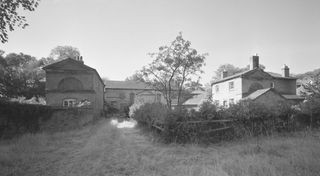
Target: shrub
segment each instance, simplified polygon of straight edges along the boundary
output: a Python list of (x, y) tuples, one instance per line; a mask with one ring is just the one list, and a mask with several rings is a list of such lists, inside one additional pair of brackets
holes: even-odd
[(133, 112), (131, 112), (131, 117), (135, 119), (140, 124), (146, 126), (150, 128), (154, 125), (160, 124), (164, 124), (166, 118), (168, 114), (168, 111), (166, 106), (162, 104), (158, 103), (154, 103), (150, 104), (151, 103), (146, 103), (146, 104), (139, 106), (141, 107), (137, 109)]
[(40, 131), (40, 122), (48, 119), (51, 115), (52, 111), (50, 107), (41, 105), (23, 104), (15, 103), (4, 101), (0, 101), (0, 138), (8, 138), (25, 133), (34, 133)]
[(109, 103), (106, 103), (105, 101), (105, 112), (104, 112), (106, 115), (111, 114), (119, 113), (119, 109), (118, 109)]
[[(135, 111), (134, 117), (139, 123), (149, 127), (156, 125), (162, 127), (161, 137), (166, 142), (189, 143), (200, 143), (217, 142), (223, 140), (229, 140), (237, 138), (241, 138), (246, 136), (269, 135), (275, 132), (280, 132), (285, 131), (290, 132), (298, 129), (297, 119), (302, 118), (298, 111), (289, 104), (285, 102), (279, 102), (273, 106), (267, 106), (252, 101), (246, 100), (230, 106), (229, 108), (217, 107), (210, 102), (204, 102), (200, 107), (199, 111), (192, 110), (188, 111), (185, 109), (167, 111), (166, 106), (159, 104), (145, 104)], [(217, 120), (220, 122), (212, 122), (212, 120)], [(228, 119), (233, 121), (223, 121)]]

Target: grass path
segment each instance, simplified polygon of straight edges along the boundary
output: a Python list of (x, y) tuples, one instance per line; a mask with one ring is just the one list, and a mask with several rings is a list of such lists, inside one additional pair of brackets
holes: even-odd
[(162, 176), (186, 176), (195, 175), (212, 176), (216, 175), (223, 176), (231, 175), (238, 176), (244, 176), (248, 175), (255, 176), (276, 176), (287, 175), (292, 176), (304, 175), (316, 176), (320, 175), (320, 132), (305, 135), (303, 134), (295, 134), (288, 137), (266, 137), (258, 141), (255, 139), (238, 142), (228, 143), (203, 147), (195, 145), (179, 145), (173, 144), (167, 145), (150, 142), (150, 140), (137, 129), (118, 129), (111, 125), (108, 120), (103, 120), (97, 124), (86, 127), (80, 130), (50, 134), (25, 135), (18, 139), (0, 142), (0, 175), (45, 175), (78, 176), (103, 175), (112, 176), (116, 175), (123, 176), (127, 175)]

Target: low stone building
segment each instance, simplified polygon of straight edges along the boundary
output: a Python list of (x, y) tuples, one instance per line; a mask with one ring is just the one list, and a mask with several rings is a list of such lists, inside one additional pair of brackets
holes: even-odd
[(161, 92), (155, 90), (146, 84), (141, 82), (133, 81), (117, 81), (109, 80), (105, 82), (105, 92), (104, 96), (107, 103), (112, 106), (122, 111), (126, 108), (130, 106), (138, 101), (141, 103), (165, 102), (164, 101), (164, 99), (161, 93)]
[(296, 82), (297, 78), (291, 77), (289, 73), (289, 67), (285, 65), (282, 70), (281, 77), (277, 74), (266, 72), (259, 67), (259, 56), (252, 56), (250, 64), (250, 69), (246, 71), (230, 76), (228, 74), (225, 70), (221, 75), (221, 79), (216, 81), (212, 83), (212, 100), (217, 104), (221, 106), (227, 106), (231, 104), (235, 103), (243, 99), (250, 99), (256, 101), (264, 100), (262, 102), (268, 105), (276, 102), (281, 100), (290, 102), (295, 103), (300, 102), (304, 99), (296, 95)]
[(43, 67), (46, 73), (46, 99), (47, 105), (57, 107), (75, 107), (84, 106), (93, 109), (94, 114), (99, 114), (102, 112), (104, 103), (104, 84), (101, 78), (98, 73), (95, 69), (88, 66), (83, 63), (82, 57), (78, 57), (80, 58), (74, 59), (69, 58), (51, 64)]

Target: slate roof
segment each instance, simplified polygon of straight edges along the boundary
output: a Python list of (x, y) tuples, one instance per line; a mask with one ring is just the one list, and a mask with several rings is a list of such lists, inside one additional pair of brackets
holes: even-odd
[(243, 99), (249, 99), (253, 100), (257, 98), (267, 92), (273, 89), (271, 88), (268, 88), (264, 89), (260, 89), (252, 93)]
[(107, 82), (106, 80), (105, 87), (107, 89), (126, 89), (143, 90), (153, 90), (153, 88), (152, 88), (146, 84), (142, 82), (132, 81), (122, 81), (108, 80)]
[(304, 98), (300, 96), (296, 95), (290, 95), (280, 94), (277, 92), (272, 88), (268, 88), (264, 89), (260, 89), (252, 93), (243, 99), (249, 99), (254, 100), (261, 96), (269, 91), (272, 91), (282, 97), (288, 100), (303, 100)]
[(281, 95), (284, 97), (289, 100), (302, 100), (305, 98), (297, 95)]
[(193, 95), (197, 95), (202, 94), (206, 91), (200, 90), (195, 90), (190, 93)]
[(183, 105), (200, 105), (207, 97), (207, 93), (205, 92), (201, 93), (203, 94), (196, 95), (184, 102)]
[(257, 68), (255, 69), (249, 70), (235, 74), (236, 75), (232, 75), (227, 77), (213, 82), (211, 85), (219, 83), (230, 80), (235, 78), (242, 77), (252, 72), (257, 70), (261, 70), (262, 72), (266, 73), (272, 77), (276, 79), (298, 79), (294, 77), (282, 77), (280, 74), (271, 72), (266, 72), (259, 68)]
[(72, 62), (72, 64), (75, 64), (82, 68), (84, 68), (86, 70), (94, 71), (97, 75), (102, 84), (104, 85), (104, 83), (99, 74), (96, 70), (96, 69), (93, 68), (88, 66), (83, 63), (81, 63), (81, 62), (71, 58), (68, 58), (61, 60), (47, 65), (41, 68), (44, 70), (50, 69), (54, 69), (58, 67), (59, 64), (63, 64), (65, 61), (65, 63), (68, 62)]

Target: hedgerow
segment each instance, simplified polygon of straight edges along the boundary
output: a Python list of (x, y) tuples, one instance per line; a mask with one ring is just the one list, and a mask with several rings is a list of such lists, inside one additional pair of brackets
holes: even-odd
[(0, 138), (9, 138), (25, 133), (34, 133), (40, 131), (40, 125), (41, 121), (44, 121), (51, 117), (52, 110), (50, 107), (42, 105), (25, 104), (15, 103), (17, 102), (0, 101)]
[(161, 131), (160, 135), (165, 142), (192, 143), (206, 143), (217, 142), (223, 140), (239, 139), (248, 136), (270, 135), (274, 133), (283, 132), (289, 132), (304, 129), (308, 126), (304, 121), (310, 117), (300, 109), (292, 106), (291, 104), (284, 102), (275, 103), (274, 106), (268, 106), (247, 100), (231, 105), (228, 108), (218, 107), (210, 102), (204, 102), (198, 111), (182, 109), (180, 110), (168, 110), (165, 105), (157, 104), (147, 104), (143, 105), (133, 113), (133, 118), (137, 120), (140, 125), (145, 126), (151, 129), (156, 129), (156, 131)]

